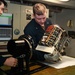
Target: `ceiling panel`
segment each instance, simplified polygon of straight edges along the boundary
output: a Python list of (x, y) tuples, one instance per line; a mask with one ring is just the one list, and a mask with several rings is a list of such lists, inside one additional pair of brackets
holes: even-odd
[(62, 7), (67, 8), (75, 9), (75, 0), (71, 0), (67, 2), (62, 2), (58, 0), (6, 0), (14, 3), (26, 4), (30, 4), (31, 2), (32, 5), (38, 2), (44, 3), (45, 4), (49, 6), (58, 6)]

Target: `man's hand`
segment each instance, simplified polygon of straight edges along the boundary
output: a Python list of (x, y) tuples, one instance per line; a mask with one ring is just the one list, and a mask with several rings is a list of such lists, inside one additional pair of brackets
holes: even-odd
[(4, 63), (4, 65), (12, 67), (15, 67), (17, 65), (18, 61), (16, 58), (10, 57), (9, 58), (8, 57)]

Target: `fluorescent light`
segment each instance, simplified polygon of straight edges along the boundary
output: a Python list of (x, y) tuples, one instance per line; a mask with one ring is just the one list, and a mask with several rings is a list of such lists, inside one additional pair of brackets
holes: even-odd
[(62, 1), (70, 1), (68, 0), (59, 0)]

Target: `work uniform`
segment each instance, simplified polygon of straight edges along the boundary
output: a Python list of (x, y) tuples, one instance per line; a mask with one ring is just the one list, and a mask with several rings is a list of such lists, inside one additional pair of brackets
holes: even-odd
[[(44, 26), (45, 24), (45, 29), (42, 28), (41, 25), (38, 24), (35, 20), (36, 19), (32, 19), (26, 26), (24, 30), (24, 35), (30, 35), (32, 38), (34, 42), (34, 47), (36, 48), (39, 42), (43, 36), (45, 32), (45, 30), (46, 30), (48, 26), (52, 25), (51, 20), (48, 18), (47, 18), (45, 23)], [(43, 60), (41, 61), (45, 60), (44, 55), (46, 53), (39, 51), (35, 50), (34, 49), (32, 53), (33, 53), (32, 59), (33, 58), (39, 60)]]
[(0, 56), (0, 66), (4, 66), (3, 65), (6, 59), (6, 57), (4, 57)]

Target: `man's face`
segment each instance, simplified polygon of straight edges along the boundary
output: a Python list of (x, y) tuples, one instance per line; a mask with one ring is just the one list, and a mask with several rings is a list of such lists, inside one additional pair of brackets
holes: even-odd
[(36, 22), (42, 26), (42, 24), (43, 26), (46, 20), (46, 13), (42, 14), (44, 15), (39, 15), (35, 14), (34, 17)]
[(4, 5), (3, 2), (0, 6), (0, 14), (1, 16), (4, 10)]

